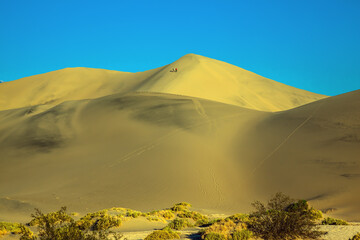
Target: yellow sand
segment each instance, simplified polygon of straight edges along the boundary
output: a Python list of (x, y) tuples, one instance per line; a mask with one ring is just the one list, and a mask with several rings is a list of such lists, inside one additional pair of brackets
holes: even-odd
[[(188, 54), (171, 64), (160, 68), (138, 73), (129, 73), (99, 69), (81, 68), (70, 68), (33, 76), (10, 82), (2, 83), (0, 89), (0, 110), (11, 109), (42, 104), (49, 104), (54, 105), (69, 100), (91, 99), (116, 93), (123, 94), (141, 91), (167, 93), (196, 97), (263, 111), (278, 111), (293, 108), (325, 97), (325, 96), (294, 88), (263, 77), (230, 64), (194, 54)], [(178, 72), (169, 72), (174, 67), (178, 68)]]
[[(140, 210), (162, 209), (177, 202), (186, 201), (208, 212), (224, 213), (247, 212), (251, 210), (251, 201), (264, 200), (277, 191), (282, 191), (294, 197), (309, 199), (316, 208), (329, 210), (329, 214), (349, 220), (359, 220), (360, 182), (360, 90), (328, 98), (282, 112), (266, 112), (224, 103), (227, 98), (225, 91), (213, 92), (213, 100), (222, 97), (223, 101), (212, 101), (192, 96), (183, 96), (158, 92), (174, 89), (178, 79), (168, 88), (155, 80), (162, 70), (156, 69), (153, 75), (148, 72), (138, 74), (148, 75), (146, 84), (124, 83), (124, 89), (148, 90), (156, 89), (157, 93), (124, 91), (120, 93), (109, 87), (100, 88), (93, 93), (106, 95), (98, 98), (86, 97), (85, 89), (80, 100), (61, 102), (79, 94), (71, 93), (72, 84), (64, 87), (62, 98), (54, 96), (55, 101), (50, 104), (0, 111), (0, 216), (0, 220), (16, 220), (28, 215), (34, 206), (46, 210), (56, 210), (61, 206), (67, 205), (70, 210), (83, 213), (116, 206), (127, 207)], [(27, 85), (23, 92), (7, 102), (10, 107), (2, 105), (4, 109), (24, 106), (32, 96), (39, 104), (48, 92), (47, 85), (42, 88), (34, 83)], [(268, 99), (267, 103), (281, 101), (276, 97), (298, 96), (302, 91), (267, 80), (271, 85), (283, 87), (282, 93)], [(15, 94), (15, 85), (10, 88), (9, 84), (0, 86), (0, 91)], [(258, 106), (262, 106), (255, 95), (249, 94), (248, 102)], [(19, 90), (26, 80), (37, 81), (31, 77), (13, 82)], [(190, 87), (185, 93), (180, 80), (178, 94), (190, 95)], [(179, 74), (182, 68), (177, 64), (179, 70), (177, 74), (187, 82), (186, 73)], [(188, 55), (178, 61), (188, 58), (208, 59), (201, 57)], [(62, 89), (59, 79), (52, 89)], [(198, 68), (206, 69), (206, 62), (202, 62)], [(202, 94), (195, 86), (193, 94)], [(263, 87), (271, 92), (277, 87)], [(96, 89), (95, 85), (88, 83), (89, 89)], [(207, 60), (212, 64), (219, 63), (215, 60)], [(303, 92), (312, 97), (319, 95)], [(225, 86), (229, 78), (223, 77)], [(100, 70), (82, 69), (86, 71), (104, 71)], [(137, 75), (113, 72), (121, 75)], [(56, 82), (45, 78), (44, 82)], [(107, 96), (106, 91), (116, 93)], [(95, 77), (88, 82), (97, 82)]]

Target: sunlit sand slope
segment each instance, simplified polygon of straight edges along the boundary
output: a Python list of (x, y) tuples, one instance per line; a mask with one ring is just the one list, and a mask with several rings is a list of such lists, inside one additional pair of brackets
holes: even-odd
[(5, 219), (17, 218), (26, 212), (16, 207), (15, 203), (22, 203), (23, 209), (35, 206), (47, 210), (55, 210), (64, 205), (76, 211), (83, 212), (116, 206), (120, 206), (143, 210), (160, 209), (180, 201), (190, 201), (195, 207), (223, 213), (250, 211), (252, 200), (264, 200), (277, 191), (282, 191), (295, 197), (309, 199), (318, 208), (332, 210), (331, 214), (351, 220), (359, 220), (360, 180), (360, 91), (332, 97), (287, 111), (276, 113), (263, 112), (201, 99), (165, 94), (144, 93), (116, 94), (92, 100), (69, 101), (53, 107), (43, 105), (12, 110), (0, 111), (0, 165), (0, 200), (6, 203), (0, 210), (0, 216)]
[[(170, 93), (201, 98), (258, 110), (269, 111), (278, 111), (293, 108), (325, 97), (325, 96), (294, 88), (263, 77), (227, 63), (193, 54), (188, 54), (173, 63), (160, 68), (138, 73), (129, 73), (99, 69), (81, 68), (70, 68), (33, 76), (0, 84), (0, 110), (12, 109), (41, 104), (55, 105), (68, 100), (92, 99), (116, 93), (123, 94), (134, 92), (153, 92)], [(171, 72), (171, 68), (178, 68), (178, 72)]]
[(325, 99), (284, 112), (273, 114), (251, 131), (244, 146), (256, 147), (258, 151), (253, 151), (252, 159), (256, 159), (256, 163), (251, 172), (254, 177), (254, 186), (259, 194), (269, 194), (275, 191), (286, 191), (292, 195), (312, 200), (314, 205), (335, 216), (343, 217), (352, 220), (360, 220), (360, 165), (360, 90)]

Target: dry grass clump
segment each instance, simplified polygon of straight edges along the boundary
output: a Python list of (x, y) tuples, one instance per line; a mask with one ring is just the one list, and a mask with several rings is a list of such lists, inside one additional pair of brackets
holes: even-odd
[(324, 219), (321, 223), (323, 225), (347, 225), (349, 224), (345, 221), (341, 219), (331, 218), (332, 217), (328, 217)]
[(241, 222), (240, 221), (236, 223), (230, 219), (223, 219), (221, 220), (216, 222), (211, 225), (205, 230), (201, 233), (202, 237), (202, 239), (226, 239), (224, 240), (233, 239), (234, 232), (237, 237), (239, 234), (239, 232), (248, 231), (245, 223)]
[(153, 232), (147, 236), (144, 240), (158, 240), (175, 239), (180, 239), (180, 237), (178, 233), (174, 232), (169, 229), (164, 229), (162, 230), (158, 230)]
[(22, 226), (30, 231), (28, 228), (18, 223), (0, 222), (0, 236), (3, 235), (10, 234), (8, 233), (15, 234), (20, 234), (22, 231)]
[(228, 219), (236, 223), (240, 222), (244, 223), (248, 223), (250, 220), (250, 216), (249, 214), (245, 214), (237, 213), (239, 214), (235, 214), (226, 218), (227, 219)]
[(150, 216), (156, 216), (163, 219), (167, 220), (171, 220), (171, 219), (175, 218), (175, 217), (174, 213), (170, 210), (168, 209), (164, 209), (166, 210), (159, 210), (150, 212), (145, 215)]
[(193, 211), (184, 211), (179, 213), (178, 212), (177, 217), (182, 218), (188, 218), (194, 220), (195, 222), (201, 220), (207, 220), (209, 219), (205, 216), (197, 212)]

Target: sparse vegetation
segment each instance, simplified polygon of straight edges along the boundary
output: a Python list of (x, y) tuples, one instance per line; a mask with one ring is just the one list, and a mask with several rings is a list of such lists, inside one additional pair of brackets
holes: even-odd
[(211, 225), (205, 230), (201, 233), (202, 237), (202, 239), (226, 239), (224, 240), (232, 239), (234, 233), (237, 232), (242, 232), (242, 231), (247, 229), (247, 227), (245, 223), (241, 222), (240, 221), (236, 223), (230, 219), (221, 219), (223, 220), (217, 221)]
[(145, 240), (159, 240), (174, 239), (178, 239), (180, 238), (179, 234), (168, 229), (164, 229), (162, 230), (158, 230), (153, 232), (146, 237)]
[[(316, 239), (324, 234), (316, 229), (316, 223), (320, 224), (320, 219), (322, 218), (322, 212), (313, 208), (304, 200), (294, 201), (282, 193), (278, 193), (265, 204), (258, 202), (252, 203), (256, 210), (251, 214), (235, 214), (223, 219), (210, 219), (206, 216), (198, 212), (189, 210), (191, 204), (183, 202), (176, 204), (171, 208), (144, 213), (130, 209), (124, 208), (111, 208), (88, 214), (76, 221), (71, 217), (77, 214), (72, 213), (68, 214), (65, 207), (56, 212), (44, 214), (37, 208), (33, 218), (28, 225), (33, 226), (37, 226), (37, 235), (35, 235), (25, 226), (15, 223), (8, 223), (0, 222), (0, 235), (8, 233), (15, 233), (22, 234), (20, 240), (48, 240), (52, 239), (67, 240), (93, 240), (120, 239), (124, 236), (109, 231), (109, 229), (120, 226), (122, 222), (133, 218), (144, 217), (150, 221), (161, 221), (170, 223), (164, 229), (153, 232), (145, 238), (146, 240), (165, 239), (176, 239), (180, 238), (178, 233), (172, 230), (182, 230), (188, 227), (197, 226), (207, 227), (200, 231), (201, 238), (205, 240), (247, 240), (254, 237), (271, 240), (284, 239)], [(321, 224), (334, 225), (347, 225), (347, 222), (340, 219), (326, 218), (321, 223)], [(360, 240), (360, 233), (359, 233), (349, 240)]]
[(178, 203), (174, 205), (171, 209), (174, 213), (175, 212), (188, 211), (188, 210), (191, 206), (191, 204), (184, 202), (180, 202), (182, 203)]
[(313, 212), (306, 201), (302, 200), (296, 202), (285, 195), (281, 193), (277, 193), (274, 197), (270, 199), (266, 205), (258, 201), (252, 204), (257, 210), (250, 215), (250, 221), (249, 226), (250, 230), (254, 232), (256, 236), (266, 239), (294, 239), (298, 238), (315, 239), (319, 238), (324, 233), (317, 230), (315, 223), (316, 216), (314, 216)]
[(175, 219), (169, 223), (167, 227), (165, 228), (168, 228), (176, 230), (181, 230), (185, 228), (190, 227), (192, 226), (188, 220), (186, 219), (177, 218)]
[(247, 229), (244, 229), (240, 231), (235, 231), (232, 235), (232, 240), (246, 240), (250, 239), (253, 235), (253, 233)]
[(360, 240), (360, 232), (358, 233), (348, 240)]
[(90, 213), (81, 218), (76, 223), (79, 227), (81, 229), (86, 230), (84, 229), (99, 230), (106, 230), (113, 227), (117, 227), (121, 226), (121, 216), (111, 216), (108, 214), (108, 210), (103, 210), (94, 213)]
[(348, 223), (346, 221), (339, 219), (328, 217), (324, 219), (321, 223), (323, 225), (348, 225)]
[(236, 223), (239, 222), (248, 223), (250, 220), (250, 215), (248, 214), (237, 214), (230, 216), (225, 219), (228, 219)]
[(226, 238), (223, 234), (211, 232), (207, 234), (206, 234), (203, 239), (206, 240), (226, 240)]
[(29, 223), (33, 226), (36, 225), (38, 230), (37, 236), (34, 236), (31, 231), (22, 226), (21, 231), (22, 235), (21, 240), (50, 240), (54, 239), (61, 240), (105, 240), (110, 238), (117, 240), (122, 238), (122, 235), (110, 232), (107, 229), (114, 225), (111, 217), (103, 214), (105, 212), (93, 214), (93, 216), (99, 217), (95, 221), (94, 226), (83, 221), (76, 222), (70, 215), (66, 213), (66, 207), (62, 207), (59, 211), (52, 213), (44, 214), (37, 208), (35, 214), (32, 214), (33, 220)]
[(17, 223), (1, 222), (0, 223), (0, 236), (9, 233), (17, 234), (21, 233), (21, 224)]

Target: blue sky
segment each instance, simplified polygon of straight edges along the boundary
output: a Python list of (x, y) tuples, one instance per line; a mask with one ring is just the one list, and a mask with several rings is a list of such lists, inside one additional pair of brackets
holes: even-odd
[(149, 1), (125, 0), (81, 1), (0, 0), (0, 80), (7, 81), (69, 67), (91, 67), (133, 72), (148, 70), (168, 64), (188, 53), (194, 53), (224, 61), (286, 84), (311, 91), (328, 95), (335, 95), (360, 88), (360, 0), (354, 0), (280, 0), (195, 1), (169, 1), (155, 0)]

